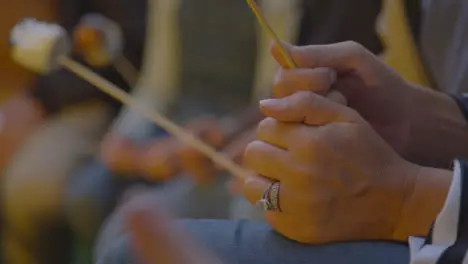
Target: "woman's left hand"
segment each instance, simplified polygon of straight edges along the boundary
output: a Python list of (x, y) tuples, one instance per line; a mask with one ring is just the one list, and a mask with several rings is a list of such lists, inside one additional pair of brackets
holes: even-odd
[(248, 178), (244, 183), (243, 191), (249, 201), (256, 203), (273, 182), (280, 182), (278, 201), (281, 212), (267, 211), (265, 215), (266, 220), (275, 230), (289, 238), (304, 243), (322, 243), (355, 240), (380, 239), (390, 239), (405, 240), (408, 234), (400, 234), (399, 230), (405, 209), (405, 199), (412, 193), (420, 167), (404, 160), (387, 144), (357, 112), (352, 109), (311, 92), (301, 91), (280, 99), (269, 99), (261, 102), (261, 109), (267, 117), (258, 126), (258, 139), (247, 146), (243, 163), (258, 174)]

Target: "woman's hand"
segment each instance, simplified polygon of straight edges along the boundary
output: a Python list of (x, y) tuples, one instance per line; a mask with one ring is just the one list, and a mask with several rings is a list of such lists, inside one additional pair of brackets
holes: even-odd
[[(332, 88), (338, 90), (346, 97), (348, 106), (358, 112), (376, 131), (387, 143), (401, 155), (411, 161), (429, 166), (446, 167), (455, 156), (465, 153), (468, 157), (468, 136), (465, 127), (466, 122), (456, 104), (449, 96), (423, 88), (416, 87), (403, 80), (397, 73), (360, 45), (353, 42), (344, 42), (339, 44), (296, 47), (285, 44), (298, 65), (299, 69), (280, 69), (275, 80), (274, 93), (275, 97), (284, 97), (301, 90), (311, 91), (324, 95)], [(272, 46), (272, 54), (281, 65), (286, 66), (276, 46)], [(439, 142), (441, 137), (448, 141)]]
[[(276, 181), (280, 182), (279, 203), (282, 212), (267, 212), (265, 216), (268, 223), (279, 232), (287, 237), (300, 242), (311, 243), (321, 243), (351, 240), (382, 239), (393, 239), (404, 240), (409, 234), (401, 234), (400, 230), (407, 205), (408, 198), (413, 194), (420, 167), (404, 160), (388, 145), (356, 111), (311, 92), (301, 91), (280, 99), (270, 99), (261, 102), (261, 109), (268, 118), (262, 121), (258, 128), (258, 140), (250, 144), (247, 148), (244, 159), (246, 166), (258, 174), (245, 180), (243, 191), (249, 201), (256, 203), (271, 183)], [(424, 220), (428, 228), (434, 216)]]

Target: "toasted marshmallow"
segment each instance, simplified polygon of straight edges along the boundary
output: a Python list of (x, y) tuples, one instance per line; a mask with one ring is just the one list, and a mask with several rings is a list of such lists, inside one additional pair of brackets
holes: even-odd
[(74, 32), (74, 42), (76, 47), (78, 47), (80, 52), (89, 65), (100, 67), (111, 65), (122, 53), (124, 43), (122, 30), (119, 25), (115, 22), (100, 14), (95, 13), (91, 13), (83, 16)]

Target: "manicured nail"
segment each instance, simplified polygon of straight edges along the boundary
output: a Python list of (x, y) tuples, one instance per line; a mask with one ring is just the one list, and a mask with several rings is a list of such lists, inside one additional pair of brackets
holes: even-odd
[(276, 103), (277, 100), (275, 99), (263, 99), (265, 100), (261, 100), (259, 103), (261, 107), (265, 107), (267, 108), (272, 107), (277, 104)]

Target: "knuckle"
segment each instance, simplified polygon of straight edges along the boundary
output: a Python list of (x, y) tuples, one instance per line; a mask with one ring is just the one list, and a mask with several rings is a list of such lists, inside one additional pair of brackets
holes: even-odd
[(322, 134), (322, 133), (315, 132), (317, 131), (312, 132), (307, 129), (307, 131), (303, 131), (300, 142), (297, 143), (301, 144), (298, 146), (308, 151), (317, 148), (321, 142)]
[(357, 121), (361, 120), (361, 116), (358, 111), (352, 108), (349, 108), (349, 115), (352, 119)]
[(328, 90), (332, 80), (331, 76), (333, 75), (333, 70), (329, 68), (322, 68), (324, 67), (320, 68), (314, 69), (315, 74), (311, 74), (309, 79), (309, 83), (308, 85), (312, 91), (318, 92), (322, 92)]
[(247, 145), (244, 151), (243, 160), (244, 165), (248, 168), (253, 169), (254, 169), (256, 163), (257, 165), (256, 159), (258, 159), (261, 154), (261, 149), (263, 148), (263, 144), (265, 144), (258, 140), (252, 142)]
[[(313, 174), (313, 171), (310, 165), (310, 164), (314, 164), (312, 163), (307, 161), (307, 164), (302, 164), (298, 165), (293, 168), (293, 171), (299, 181), (305, 184), (304, 187), (308, 186), (307, 187), (308, 190), (315, 178)], [(307, 193), (302, 196), (303, 197), (308, 201), (311, 200), (308, 198), (310, 198), (308, 193)]]
[(244, 156), (247, 158), (249, 158), (256, 155), (259, 151), (259, 147), (260, 149), (261, 147), (262, 142), (257, 140), (252, 142), (247, 145), (244, 152)]
[(248, 178), (243, 181), (241, 185), (242, 189), (242, 192), (244, 196), (250, 203), (255, 204), (256, 201), (262, 197), (263, 192), (262, 188), (258, 188), (261, 184), (253, 177), (252, 178)]
[(321, 88), (320, 86), (321, 80), (321, 72), (317, 71), (316, 70), (315, 74), (309, 74), (307, 75), (306, 86), (302, 90), (315, 91)]
[(346, 43), (348, 50), (349, 61), (354, 65), (356, 66), (361, 65), (370, 58), (371, 53), (361, 44), (354, 41), (347, 41)]
[(360, 43), (353, 41), (346, 41), (344, 44), (348, 47), (349, 51), (353, 52), (352, 53), (357, 55), (362, 54), (365, 50), (364, 45), (363, 47)]
[(295, 93), (298, 102), (301, 107), (309, 107), (313, 105), (316, 101), (316, 96), (313, 92), (309, 91), (297, 91), (299, 92)]
[(276, 72), (273, 82), (273, 95), (276, 97), (281, 97), (280, 95), (284, 93), (284, 81), (283, 72), (281, 69)]
[(283, 69), (278, 69), (274, 77), (273, 82), (274, 87), (282, 87), (285, 81), (285, 74)]

